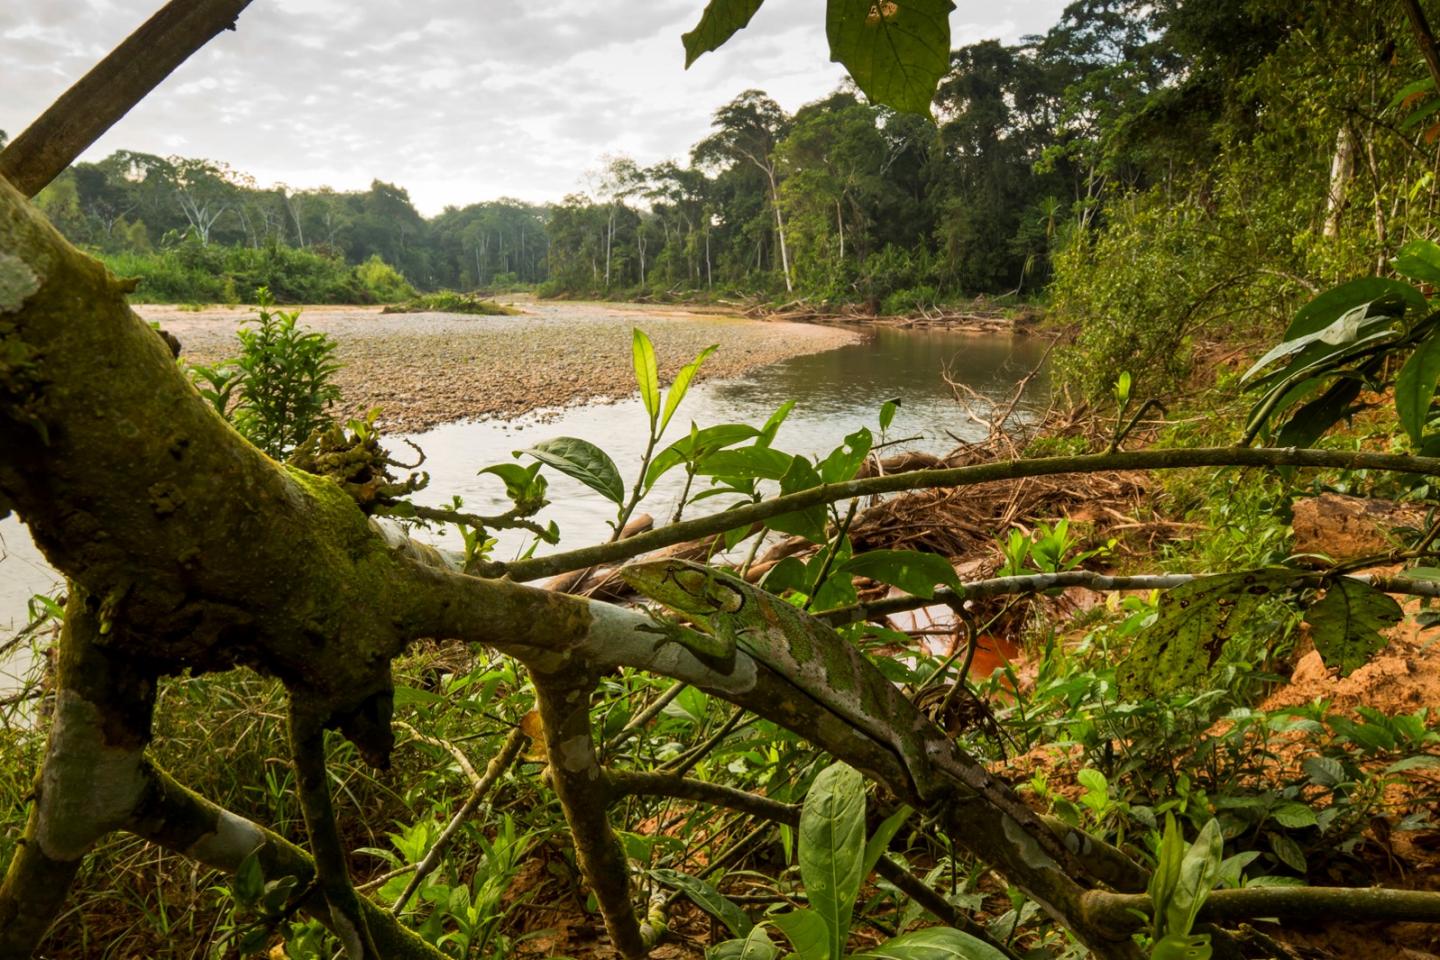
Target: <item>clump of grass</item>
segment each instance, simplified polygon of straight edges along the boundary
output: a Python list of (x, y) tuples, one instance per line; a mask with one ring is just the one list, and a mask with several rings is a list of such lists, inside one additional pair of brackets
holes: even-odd
[(494, 316), (519, 314), (520, 310), (472, 295), (451, 291), (440, 291), (420, 295), (404, 301), (388, 305), (383, 309), (382, 313), (409, 313), (434, 312)]

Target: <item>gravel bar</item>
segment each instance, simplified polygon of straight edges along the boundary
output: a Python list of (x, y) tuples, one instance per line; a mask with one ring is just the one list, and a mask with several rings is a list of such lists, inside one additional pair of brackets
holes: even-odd
[[(486, 418), (511, 418), (533, 410), (628, 396), (635, 391), (631, 358), (631, 327), (643, 328), (654, 341), (663, 384), (708, 344), (720, 345), (701, 369), (700, 379), (732, 377), (788, 357), (825, 351), (856, 341), (856, 332), (819, 325), (760, 321), (664, 306), (526, 301), (514, 304), (524, 312), (514, 316), (476, 316), (436, 313), (381, 314), (378, 307), (302, 307), (301, 325), (334, 337), (342, 367), (336, 378), (343, 393), (342, 417), (357, 417), (379, 405), (381, 424), (390, 431), (419, 431), (444, 422)], [(236, 353), (235, 329), (254, 316), (252, 307), (213, 307), (194, 312), (173, 306), (136, 305), (137, 314), (157, 323), (180, 340), (185, 360), (210, 364)]]

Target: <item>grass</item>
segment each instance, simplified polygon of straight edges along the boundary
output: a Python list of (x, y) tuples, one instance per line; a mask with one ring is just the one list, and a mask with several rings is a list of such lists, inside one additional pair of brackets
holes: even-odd
[(400, 314), (430, 312), (491, 316), (518, 315), (521, 310), (473, 295), (450, 291), (440, 291), (420, 295), (401, 302), (387, 305), (382, 312), (389, 314)]

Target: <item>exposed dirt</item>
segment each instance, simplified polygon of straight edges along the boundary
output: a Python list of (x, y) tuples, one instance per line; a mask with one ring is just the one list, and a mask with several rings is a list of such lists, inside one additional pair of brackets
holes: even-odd
[[(379, 307), (304, 307), (300, 325), (335, 337), (342, 366), (336, 378), (344, 396), (342, 417), (359, 417), (375, 405), (381, 408), (380, 424), (392, 431), (416, 431), (448, 421), (514, 416), (540, 408), (630, 395), (635, 390), (631, 358), (631, 327), (644, 328), (655, 344), (662, 382), (667, 382), (706, 345), (719, 344), (719, 350), (702, 367), (699, 378), (728, 377), (792, 356), (825, 351), (853, 342), (858, 335), (850, 331), (806, 324), (764, 322), (672, 308), (582, 303), (536, 303), (517, 303), (524, 312), (516, 316), (474, 316), (434, 313), (381, 315)], [(171, 306), (141, 305), (135, 311), (180, 339), (185, 360), (211, 364), (237, 352), (236, 329), (254, 316), (252, 308), (215, 307), (196, 312)]]

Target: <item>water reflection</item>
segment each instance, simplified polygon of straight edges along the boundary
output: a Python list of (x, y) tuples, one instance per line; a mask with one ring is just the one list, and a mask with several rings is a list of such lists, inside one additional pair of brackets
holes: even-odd
[[(774, 446), (790, 453), (825, 454), (861, 425), (876, 431), (879, 405), (898, 396), (902, 402), (887, 437), (907, 441), (892, 448), (942, 452), (955, 446), (955, 439), (976, 440), (983, 432), (954, 397), (942, 374), (964, 384), (989, 401), (1007, 401), (1017, 382), (1040, 363), (1047, 343), (1034, 338), (969, 335), (941, 330), (878, 330), (864, 342), (771, 365), (741, 379), (699, 384), (691, 391), (667, 434), (667, 442), (681, 437), (692, 419), (701, 427), (727, 422), (761, 423), (784, 401), (797, 401)], [(511, 459), (515, 450), (554, 436), (575, 436), (598, 444), (614, 458), (628, 484), (634, 480), (646, 438), (646, 415), (638, 398), (617, 403), (540, 412), (514, 421), (448, 424), (409, 438), (425, 450), (433, 483), (416, 499), (439, 506), (458, 493), (475, 513), (499, 513), (508, 507), (499, 479), (475, 474), (484, 465)], [(608, 537), (616, 508), (585, 486), (548, 470), (552, 504), (540, 517), (558, 522), (563, 538), (560, 550)], [(665, 478), (640, 508), (661, 520), (669, 519), (681, 492), (683, 475), (677, 470)], [(1023, 418), (1048, 396), (1048, 384), (1043, 374), (1032, 382), (1016, 413)], [(508, 559), (530, 541), (528, 535), (502, 533), (495, 557)], [(462, 546), (457, 533), (442, 530), (423, 537), (454, 550)], [(703, 501), (700, 510), (720, 508), (723, 498)]]

